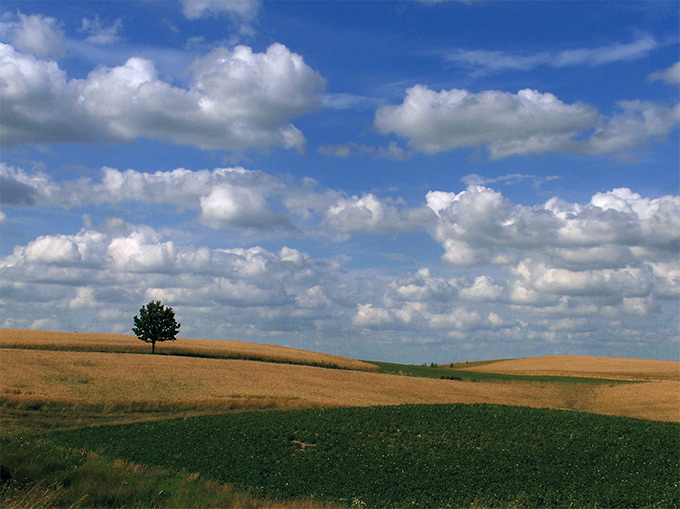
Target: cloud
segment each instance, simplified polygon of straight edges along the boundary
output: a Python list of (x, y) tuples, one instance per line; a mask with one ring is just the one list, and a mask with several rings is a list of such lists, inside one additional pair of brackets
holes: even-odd
[(474, 50), (457, 49), (446, 53), (443, 58), (447, 61), (474, 68), (476, 72), (485, 71), (524, 70), (529, 70), (549, 62), (549, 54), (543, 53), (524, 55), (513, 54), (502, 51)]
[(80, 32), (88, 34), (86, 41), (94, 44), (103, 45), (116, 43), (122, 40), (120, 33), (122, 29), (122, 19), (117, 19), (107, 26), (97, 15), (93, 18), (82, 18), (81, 23)]
[(101, 128), (96, 119), (89, 115), (79, 97), (76, 81), (67, 81), (66, 75), (55, 62), (38, 60), (34, 56), (21, 54), (11, 46), (0, 43), (0, 92), (3, 98), (3, 128), (0, 132), (0, 145), (11, 145), (27, 143), (62, 142), (93, 142), (101, 137)]
[(584, 266), (590, 263), (600, 267), (606, 266), (617, 267), (626, 261), (644, 258), (654, 251), (658, 257), (665, 258), (680, 246), (680, 197), (671, 195), (649, 200), (625, 188), (595, 194), (587, 205), (570, 204), (554, 198), (542, 205), (530, 207), (513, 204), (499, 193), (483, 186), (470, 186), (460, 193), (430, 192), (427, 196), (427, 206), (436, 213), (438, 220), (431, 229), (432, 236), (445, 248), (443, 262), (456, 266), (472, 266), (482, 264), (508, 265), (521, 256), (530, 253), (543, 256), (552, 256), (552, 262)]
[[(413, 231), (427, 232), (444, 247), (443, 261), (453, 266), (510, 265), (528, 253), (540, 253), (565, 268), (616, 268), (654, 253), (661, 260), (680, 247), (680, 197), (669, 195), (651, 199), (625, 188), (596, 193), (588, 203), (569, 203), (554, 197), (541, 204), (530, 206), (515, 204), (496, 190), (476, 183), (484, 178), (476, 176), (465, 177), (470, 184), (461, 192), (429, 191), (422, 205), (410, 206), (400, 198), (383, 198), (371, 193), (360, 196), (322, 187), (312, 179), (281, 178), (241, 167), (194, 171), (182, 168), (148, 173), (103, 167), (98, 178), (55, 181), (39, 170), (30, 171), (0, 163), (1, 202), (6, 205), (74, 208), (108, 204), (144, 203), (148, 205), (172, 205), (178, 212), (195, 211), (196, 217), (212, 228), (287, 229), (344, 240), (353, 234), (395, 234)], [(511, 175), (495, 178), (502, 183), (525, 175)], [(110, 227), (111, 232), (124, 229)]]
[(563, 51), (557, 53), (552, 61), (552, 65), (556, 67), (576, 66), (577, 65), (597, 66), (616, 62), (637, 60), (646, 56), (659, 46), (652, 36), (646, 36), (630, 43), (617, 43), (596, 48), (582, 48)]
[(466, 190), (456, 194), (438, 191), (428, 193), (426, 198), (428, 207), (436, 213), (439, 219), (432, 231), (433, 237), (445, 247), (443, 259), (446, 263), (453, 265), (474, 265), (485, 263), (504, 265), (512, 262), (517, 253), (517, 249), (530, 249), (534, 246), (543, 245), (555, 239), (559, 224), (559, 220), (544, 210), (514, 205), (499, 193), (483, 186), (469, 186)]
[(429, 317), (432, 328), (438, 329), (448, 329), (452, 328), (458, 330), (471, 330), (481, 328), (484, 324), (484, 318), (475, 310), (470, 311), (462, 307), (456, 307), (448, 313), (440, 314), (435, 314)]
[(247, 20), (252, 20), (257, 14), (260, 8), (260, 0), (182, 0), (183, 12), (188, 19), (196, 19), (213, 15), (226, 14), (243, 18)]
[(463, 90), (454, 89), (447, 91), (435, 92), (420, 84), (407, 90), (403, 105), (386, 105), (379, 108), (375, 116), (375, 127), (383, 134), (394, 133), (408, 139), (410, 147), (421, 152), (432, 154), (463, 147), (487, 146), (493, 158), (503, 157), (508, 155), (546, 152), (561, 147), (574, 136), (597, 123), (599, 115), (593, 108), (581, 103), (567, 105), (551, 94), (543, 94), (533, 90), (523, 90), (515, 94), (497, 91), (487, 91), (476, 94)]
[(423, 207), (412, 209), (399, 200), (381, 199), (372, 194), (359, 197), (346, 195), (341, 191), (323, 188), (311, 179), (281, 179), (262, 172), (239, 167), (192, 171), (184, 168), (146, 173), (130, 169), (123, 171), (107, 167), (102, 168), (98, 179), (84, 179), (55, 182), (46, 174), (39, 171), (30, 172), (0, 163), (0, 182), (3, 186), (0, 202), (12, 205), (75, 207), (106, 204), (139, 203), (174, 206), (179, 211), (196, 209), (200, 211), (198, 218), (210, 228), (239, 228), (264, 230), (279, 229), (295, 231), (294, 221), (299, 221), (300, 227), (327, 237), (347, 238), (348, 233), (365, 231), (375, 233), (408, 231), (422, 229), (424, 224), (434, 218), (432, 211)]
[(36, 319), (27, 327), (31, 330), (53, 330), (58, 327), (58, 322), (53, 319), (46, 318), (44, 319)]
[(475, 73), (517, 70), (527, 71), (540, 66), (547, 66), (558, 68), (580, 66), (587, 66), (594, 67), (619, 62), (623, 62), (635, 60), (645, 57), (660, 45), (650, 36), (645, 36), (629, 43), (615, 43), (594, 48), (577, 48), (554, 52), (547, 51), (535, 53), (510, 53), (503, 51), (458, 49), (444, 53), (444, 60), (472, 68)]
[(0, 48), (0, 89), (3, 93), (3, 129), (0, 140), (4, 146), (35, 142), (130, 142), (142, 137), (198, 146), (203, 149), (240, 150), (274, 147), (305, 150), (305, 136), (288, 121), (290, 117), (304, 114), (319, 107), (320, 99), (317, 94), (325, 85), (325, 81), (298, 56), (280, 44), (273, 44), (263, 53), (254, 53), (250, 47), (238, 46), (232, 50), (218, 48), (195, 61), (189, 68), (193, 78), (188, 88), (178, 88), (161, 79), (153, 63), (141, 57), (130, 58), (124, 65), (112, 68), (98, 67), (84, 79), (69, 79), (55, 62), (38, 60), (3, 44)]
[(265, 194), (275, 193), (283, 189), (281, 181), (265, 173), (240, 167), (193, 171), (184, 168), (150, 173), (141, 172), (131, 169), (123, 171), (108, 167), (101, 168), (99, 179), (64, 180), (56, 182), (47, 174), (38, 170), (30, 172), (0, 162), (0, 178), (3, 183), (3, 192), (0, 198), (3, 203), (34, 205), (70, 207), (92, 204), (138, 202), (158, 204), (172, 204), (180, 208), (200, 208), (200, 198), (209, 194), (215, 187), (230, 186), (246, 190), (253, 189)]
[(28, 205), (32, 205), (36, 203), (37, 191), (32, 185), (24, 183), (19, 180), (11, 177), (13, 176), (0, 174), (0, 199), (3, 204), (12, 205), (17, 205), (21, 204)]
[(500, 299), (503, 293), (503, 286), (495, 284), (492, 278), (486, 275), (482, 275), (477, 277), (476, 277), (472, 285), (460, 290), (460, 297), (465, 300), (478, 302), (493, 301)]
[(323, 95), (322, 103), (324, 108), (327, 108), (335, 110), (346, 110), (350, 109), (361, 110), (372, 109), (379, 105), (380, 101), (378, 98), (341, 92), (334, 93), (328, 92)]
[(262, 195), (252, 190), (238, 189), (224, 186), (214, 189), (209, 195), (200, 198), (202, 220), (210, 226), (217, 229), (224, 226), (233, 227), (245, 227), (258, 228), (291, 227), (286, 217), (275, 213)]
[(680, 62), (677, 62), (670, 67), (664, 70), (657, 71), (649, 75), (648, 80), (653, 82), (658, 81), (662, 81), (668, 84), (680, 84)]
[[(341, 308), (339, 284), (335, 282), (340, 275), (336, 264), (313, 259), (305, 253), (286, 247), (275, 253), (259, 247), (226, 249), (219, 249), (179, 244), (150, 227), (129, 225), (126, 231), (115, 233), (86, 228), (73, 235), (45, 235), (15, 249), (14, 253), (0, 260), (3, 299), (12, 299), (10, 316), (25, 316), (18, 310), (37, 305), (48, 315), (57, 310), (55, 328), (63, 328), (71, 316), (93, 306), (104, 306), (123, 311), (104, 316), (91, 316), (93, 327), (102, 327), (97, 321), (103, 319), (117, 323), (124, 318), (121, 330), (129, 329), (127, 321), (140, 302), (153, 298), (167, 299), (186, 313), (192, 313), (195, 320), (232, 325), (234, 330), (253, 331), (253, 323), (259, 332), (289, 328), (291, 312), (296, 314), (297, 327), (316, 329), (312, 319), (324, 320)], [(36, 299), (33, 290), (44, 296), (47, 300)], [(49, 301), (52, 307), (41, 307)], [(214, 308), (224, 310), (215, 314)], [(232, 308), (241, 308), (237, 314)]]
[[(196, 218), (213, 229), (278, 230), (296, 230), (291, 219), (296, 218), (304, 223), (313, 218), (319, 219), (323, 210), (335, 203), (342, 196), (341, 192), (321, 188), (311, 179), (295, 180), (291, 178), (281, 179), (256, 170), (249, 170), (239, 167), (192, 171), (184, 168), (146, 173), (130, 169), (123, 171), (103, 166), (98, 178), (55, 181), (48, 175), (38, 170), (30, 172), (0, 163), (0, 203), (14, 205), (73, 208), (93, 205), (120, 204), (171, 205), (179, 214), (189, 211), (197, 211)], [(110, 218), (106, 221), (107, 229), (116, 231), (125, 229), (122, 218)]]
[(341, 198), (325, 210), (323, 222), (326, 227), (333, 231), (345, 233), (352, 232), (399, 232), (422, 229), (426, 223), (432, 219), (431, 211), (424, 208), (416, 209), (400, 208), (391, 200), (382, 200), (372, 194), (368, 194), (361, 197), (355, 196)]
[(357, 311), (352, 321), (354, 325), (371, 328), (391, 323), (393, 319), (391, 315), (387, 310), (379, 308), (375, 308), (370, 304), (359, 304), (357, 307)]
[[(403, 202), (370, 196), (352, 197), (321, 189), (304, 225), (344, 233), (392, 233), (417, 228), (426, 230), (444, 247), (443, 266), (421, 266), (411, 272), (385, 276), (382, 268), (351, 270), (342, 259), (318, 259), (288, 245), (274, 252), (259, 246), (224, 248), (189, 244), (181, 232), (125, 223), (119, 218), (111, 218), (98, 229), (88, 222), (77, 234), (39, 235), (0, 260), (0, 287), (7, 316), (16, 317), (11, 326), (28, 327), (36, 320), (48, 320), (52, 328), (67, 330), (114, 330), (129, 333), (129, 320), (142, 302), (157, 298), (172, 304), (185, 322), (209, 337), (235, 337), (265, 341), (282, 340), (301, 347), (332, 348), (353, 337), (361, 337), (367, 351), (410, 344), (421, 349), (431, 342), (457, 349), (464, 343), (485, 352), (485, 345), (512, 342), (514, 349), (578, 342), (585, 351), (596, 350), (612, 331), (645, 339), (643, 343), (669, 349), (677, 335), (677, 299), (680, 294), (680, 264), (676, 258), (680, 242), (680, 196), (645, 197), (624, 188), (594, 194), (587, 203), (571, 203), (555, 198), (534, 206), (518, 205), (493, 189), (473, 185), (460, 192), (433, 191), (427, 195), (425, 207), (408, 208)], [(223, 227), (268, 227), (255, 221), (276, 212), (269, 204), (273, 197), (294, 197), (311, 189), (297, 183), (288, 191), (282, 181), (258, 172), (241, 169), (160, 172), (152, 174), (105, 169), (102, 179), (79, 188), (92, 197), (110, 195), (111, 200), (141, 199), (146, 192), (150, 204), (169, 204), (174, 200), (209, 215), (209, 203), (215, 201), (214, 219)], [(34, 187), (38, 207), (42, 184), (51, 192), (44, 194), (56, 201), (61, 189), (75, 189), (75, 182), (55, 184), (5, 167), (5, 172)], [(336, 212), (337, 224), (326, 224), (328, 211)], [(186, 189), (191, 198), (179, 199), (175, 189)], [(465, 268), (449, 269), (446, 264)]]
[(106, 252), (107, 257), (104, 259), (110, 260), (113, 268), (128, 272), (174, 272), (180, 260), (175, 244), (171, 241), (161, 242), (161, 236), (147, 228), (135, 231), (127, 236), (114, 238), (109, 242)]
[(206, 56), (195, 61), (191, 67), (194, 77), (192, 88), (202, 94), (205, 99), (201, 106), (203, 110), (222, 121), (231, 119), (233, 125), (232, 136), (241, 131), (246, 133), (244, 137), (253, 145), (258, 142), (265, 146), (271, 145), (300, 149), (304, 148), (304, 138), (301, 132), (290, 124), (284, 125), (287, 118), (304, 114), (319, 107), (320, 99), (316, 94), (325, 87), (325, 82), (318, 73), (304, 63), (302, 57), (280, 44), (273, 44), (263, 53), (253, 53), (249, 47), (239, 45), (232, 51), (219, 47)]
[(614, 153), (639, 148), (657, 139), (662, 139), (674, 129), (680, 121), (680, 103), (672, 107), (668, 107), (645, 101), (636, 100), (619, 102), (620, 111), (616, 113), (600, 127), (596, 128), (593, 134), (576, 144), (572, 150), (579, 153), (596, 154)]
[(431, 272), (428, 268), (422, 268), (412, 275), (399, 277), (390, 282), (386, 290), (385, 295), (387, 302), (398, 303), (406, 302), (413, 303), (425, 303), (446, 302), (455, 299), (457, 292), (456, 287), (447, 280), (433, 276)]
[(64, 54), (64, 48), (63, 43), (64, 37), (64, 33), (60, 26), (59, 22), (53, 18), (37, 14), (28, 16), (18, 12), (18, 22), (13, 24), (12, 44), (21, 51), (34, 54), (41, 57), (52, 56), (60, 56)]
[(193, 20), (212, 16), (227, 15), (238, 28), (240, 35), (245, 36), (253, 36), (255, 32), (253, 26), (261, 7), (261, 0), (181, 0), (183, 9), (183, 13), (187, 19)]
[(72, 309), (95, 308), (100, 307), (102, 304), (97, 302), (93, 289), (88, 287), (80, 287), (76, 289), (76, 296), (68, 303), (68, 307)]
[(77, 246), (73, 240), (67, 236), (43, 236), (28, 244), (24, 254), (27, 261), (33, 263), (42, 263), (60, 265), (72, 265), (82, 260)]
[(584, 206), (564, 203), (554, 199), (549, 200), (544, 206), (563, 222), (558, 234), (560, 243), (565, 246), (602, 246), (610, 243), (626, 246), (636, 246), (647, 249), (655, 249), (665, 252), (677, 249), (680, 238), (680, 196), (664, 196), (654, 199), (645, 198), (627, 188), (619, 188), (603, 193), (597, 193), (591, 198), (591, 202)]
[(574, 153), (603, 154), (634, 149), (658, 138), (662, 138), (680, 123), (680, 105), (669, 107), (642, 101), (619, 102), (620, 111), (608, 119), (602, 118), (595, 108), (583, 103), (565, 104), (552, 94), (526, 89), (514, 94), (493, 90), (476, 93), (455, 89), (436, 92), (422, 85), (417, 85), (406, 90), (406, 97), (401, 105), (383, 105), (376, 111), (374, 125), (381, 134), (393, 134), (406, 138), (411, 149), (428, 154), (433, 154), (461, 148), (486, 147), (492, 160), (515, 155), (539, 154), (556, 151)]
[(643, 297), (649, 295), (653, 287), (654, 281), (652, 272), (646, 267), (627, 267), (619, 269), (582, 270), (577, 271), (566, 269), (551, 267), (543, 263), (528, 259), (523, 261), (513, 269), (521, 284), (528, 289), (532, 289), (541, 294), (585, 296), (612, 296)]
[(499, 176), (494, 178), (486, 177), (476, 174), (469, 174), (462, 177), (461, 181), (468, 185), (485, 185), (497, 183), (502, 183), (508, 185), (514, 185), (523, 182), (528, 181), (535, 189), (539, 190), (543, 183), (555, 180), (561, 178), (560, 176), (541, 176), (530, 174), (513, 173)]
[(413, 155), (412, 153), (403, 149), (394, 142), (391, 142), (386, 146), (375, 147), (352, 142), (348, 142), (342, 145), (326, 145), (318, 148), (319, 153), (326, 156), (343, 157), (362, 155), (368, 155), (375, 159), (388, 159), (396, 161), (402, 161), (407, 159)]

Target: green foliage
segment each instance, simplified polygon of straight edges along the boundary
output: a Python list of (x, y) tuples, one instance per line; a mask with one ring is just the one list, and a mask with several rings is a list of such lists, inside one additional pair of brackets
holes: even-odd
[(4, 508), (53, 507), (240, 507), (239, 498), (243, 503), (243, 495), (236, 494), (227, 486), (204, 480), (197, 475), (189, 476), (155, 467), (141, 467), (125, 461), (106, 459), (94, 453), (79, 449), (67, 450), (35, 436), (2, 433), (2, 467), (12, 477), (4, 481), (0, 489), (0, 506)]
[(181, 325), (175, 321), (175, 315), (172, 307), (166, 307), (159, 301), (151, 301), (146, 306), (142, 306), (139, 315), (134, 317), (134, 326), (132, 330), (137, 337), (141, 340), (152, 344), (152, 353), (155, 353), (155, 342), (174, 341)]
[(202, 476), (279, 497), (304, 497), (377, 507), (459, 507), (481, 500), (484, 505), (501, 506), (516, 503), (529, 507), (601, 506), (606, 507), (680, 506), (680, 424), (666, 423), (562, 411), (488, 405), (407, 405), (395, 407), (380, 407), (246, 413), (90, 428), (52, 434), (54, 440), (75, 448), (90, 448), (107, 455), (178, 471), (200, 472)]

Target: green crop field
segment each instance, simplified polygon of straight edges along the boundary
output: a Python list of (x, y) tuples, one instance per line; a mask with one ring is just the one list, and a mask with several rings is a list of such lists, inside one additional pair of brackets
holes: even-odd
[(547, 507), (678, 507), (680, 503), (680, 424), (552, 410), (490, 405), (409, 405), (401, 406), (245, 413), (197, 417), (52, 432), (49, 441), (78, 450), (93, 450), (106, 457), (182, 472), (280, 498), (307, 498), (368, 507), (459, 507), (465, 505)]

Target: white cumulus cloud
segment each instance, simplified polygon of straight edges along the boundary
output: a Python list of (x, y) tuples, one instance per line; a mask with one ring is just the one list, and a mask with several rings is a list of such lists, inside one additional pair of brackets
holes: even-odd
[(93, 142), (99, 138), (101, 130), (96, 120), (89, 115), (79, 99), (76, 82), (68, 81), (65, 72), (60, 69), (56, 62), (40, 60), (33, 56), (19, 53), (12, 46), (0, 43), (0, 93), (3, 99), (3, 117), (0, 132), (0, 145), (13, 145), (33, 142), (37, 143), (52, 142)]
[(492, 159), (518, 155), (538, 154), (557, 151), (575, 153), (599, 154), (614, 153), (634, 149), (669, 134), (680, 123), (680, 104), (672, 107), (641, 101), (628, 101), (619, 103), (619, 111), (607, 119), (593, 107), (583, 103), (566, 104), (552, 94), (529, 89), (521, 90), (516, 94), (494, 90), (475, 93), (458, 89), (434, 91), (421, 84), (406, 90), (406, 97), (401, 105), (383, 105), (376, 111), (374, 125), (381, 134), (393, 133), (407, 139), (410, 147), (424, 153), (431, 154), (469, 147), (485, 147)]
[[(659, 250), (658, 256), (666, 256), (679, 246), (680, 238), (680, 196), (665, 196), (654, 199), (644, 198), (628, 189), (618, 189), (594, 195), (590, 203), (584, 205), (567, 203), (554, 198), (542, 205), (530, 207), (513, 204), (499, 192), (479, 185), (471, 185), (464, 191), (457, 193), (434, 191), (427, 194), (427, 204), (439, 217), (432, 230), (432, 236), (445, 247), (444, 261), (452, 265), (469, 265), (488, 264), (507, 265), (525, 253), (540, 252), (543, 256), (553, 252), (555, 259), (576, 263), (610, 264), (616, 266), (626, 261), (646, 256), (649, 249)], [(605, 254), (615, 256), (598, 258)]]
[(454, 89), (437, 92), (420, 85), (408, 89), (403, 103), (397, 106), (387, 105), (378, 108), (375, 117), (375, 126), (382, 134), (393, 133), (409, 139), (409, 146), (422, 152), (431, 154), (463, 147), (487, 146), (493, 158), (517, 154), (539, 153), (559, 149), (573, 137), (598, 122), (598, 115), (595, 109), (582, 103), (566, 104), (551, 94), (527, 89), (514, 94), (498, 91), (487, 91), (476, 94), (465, 90)]
[(64, 39), (64, 33), (59, 23), (56, 19), (39, 14), (27, 15), (18, 12), (18, 22), (14, 24), (13, 28), (12, 43), (15, 47), (24, 52), (33, 53), (41, 57), (54, 55), (58, 56), (63, 55), (64, 51), (63, 41)]
[(61, 265), (72, 265), (81, 261), (81, 257), (77, 245), (72, 239), (67, 236), (43, 236), (28, 244), (25, 250), (25, 257), (28, 262)]
[(200, 199), (202, 220), (207, 224), (215, 228), (219, 228), (223, 226), (240, 227), (271, 228), (279, 226), (289, 226), (287, 219), (283, 216), (274, 212), (262, 195), (253, 190), (224, 187), (218, 187), (208, 195)]
[(382, 200), (373, 194), (368, 194), (360, 197), (356, 196), (341, 198), (327, 208), (324, 214), (324, 225), (333, 231), (345, 233), (350, 232), (395, 232), (422, 229), (426, 223), (433, 218), (430, 211), (426, 209), (411, 209), (404, 207), (400, 207), (392, 200), (386, 199)]
[(124, 65), (112, 68), (98, 67), (84, 79), (69, 79), (54, 61), (44, 61), (18, 52), (11, 46), (3, 44), (0, 48), (0, 90), (3, 95), (3, 129), (0, 133), (0, 144), (11, 145), (33, 142), (83, 142), (104, 141), (127, 142), (140, 138), (167, 140), (180, 144), (192, 144), (204, 149), (244, 150), (254, 147), (278, 147), (301, 150), (305, 149), (305, 137), (288, 119), (316, 109), (320, 104), (318, 93), (325, 85), (324, 80), (297, 55), (281, 44), (273, 44), (263, 53), (254, 53), (250, 47), (239, 46), (231, 50), (219, 48), (197, 60), (189, 67), (194, 78), (188, 88), (179, 88), (161, 79), (153, 63), (141, 57), (130, 58)]

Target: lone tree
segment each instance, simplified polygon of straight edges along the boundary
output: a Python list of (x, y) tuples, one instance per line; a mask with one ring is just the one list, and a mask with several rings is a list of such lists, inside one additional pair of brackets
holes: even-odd
[(155, 342), (174, 341), (181, 325), (175, 321), (175, 315), (172, 307), (166, 307), (159, 301), (151, 301), (146, 306), (142, 306), (139, 315), (134, 317), (134, 326), (132, 330), (139, 339), (145, 342), (152, 344), (152, 354), (155, 354)]

